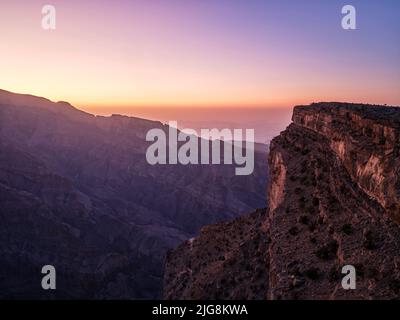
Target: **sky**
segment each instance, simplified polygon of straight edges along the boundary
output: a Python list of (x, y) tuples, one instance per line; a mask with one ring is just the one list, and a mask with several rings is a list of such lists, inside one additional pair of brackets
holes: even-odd
[[(57, 30), (45, 31), (41, 27), (43, 1), (29, 0), (2, 0), (0, 4), (0, 89), (45, 96), (54, 100), (67, 100), (76, 105), (95, 110), (113, 107), (152, 106), (231, 107), (284, 107), (315, 101), (346, 101), (393, 104), (400, 105), (400, 1), (394, 0), (331, 1), (311, 0), (118, 0), (111, 1), (87, 0), (51, 0), (47, 1), (57, 9)], [(341, 25), (341, 7), (350, 3), (357, 9), (357, 30), (342, 30)]]

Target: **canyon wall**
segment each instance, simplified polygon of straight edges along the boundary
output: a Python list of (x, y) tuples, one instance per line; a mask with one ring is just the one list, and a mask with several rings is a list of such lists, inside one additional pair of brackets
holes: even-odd
[(389, 212), (399, 219), (400, 205), (400, 172), (399, 161), (400, 149), (399, 140), (400, 118), (398, 108), (389, 107), (335, 104), (315, 104), (311, 107), (298, 107), (294, 109), (293, 121), (296, 125), (313, 130), (328, 139), (331, 150), (337, 155), (352, 178), (363, 191), (378, 202)]
[[(168, 299), (323, 299), (394, 299), (400, 296), (400, 231), (398, 223), (400, 214), (399, 199), (400, 190), (399, 157), (400, 109), (394, 107), (336, 103), (319, 103), (308, 106), (295, 106), (292, 124), (271, 142), (269, 158), (270, 180), (268, 191), (269, 208), (255, 220), (254, 214), (233, 222), (229, 225), (210, 228), (188, 244), (183, 244), (167, 256), (164, 284), (164, 296)], [(345, 264), (356, 267), (356, 290), (346, 290), (341, 286), (342, 268)], [(224, 234), (224, 240), (220, 241), (215, 233)], [(222, 282), (221, 275), (230, 279)], [(202, 250), (192, 250), (200, 245)], [(253, 246), (246, 245), (254, 240)], [(233, 260), (235, 264), (225, 262)]]

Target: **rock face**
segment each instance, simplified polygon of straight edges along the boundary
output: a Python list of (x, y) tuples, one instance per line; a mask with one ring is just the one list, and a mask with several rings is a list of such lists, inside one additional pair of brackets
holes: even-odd
[[(299, 107), (294, 110), (293, 122), (298, 125), (312, 130), (322, 135), (328, 139), (332, 150), (339, 158), (351, 177), (363, 191), (378, 202), (396, 219), (400, 219), (400, 169), (399, 165), (400, 147), (400, 116), (398, 108), (373, 106), (351, 105), (343, 108), (341, 104), (332, 104), (328, 107), (323, 104), (316, 104), (311, 108)], [(317, 116), (312, 115), (318, 112)]]
[[(162, 123), (124, 116), (97, 117), (78, 110), (66, 102), (55, 103), (43, 98), (0, 91), (0, 298), (56, 298), (115, 299), (156, 298), (162, 296), (163, 260), (167, 250), (196, 235), (201, 227), (208, 224), (231, 219), (264, 205), (267, 175), (266, 152), (260, 151), (255, 152), (255, 172), (249, 176), (236, 176), (233, 165), (196, 166), (188, 165), (151, 166), (147, 163), (145, 153), (150, 143), (144, 141), (147, 131), (154, 128), (169, 129)], [(41, 267), (49, 264), (55, 266), (57, 271), (57, 290), (53, 292), (41, 290)]]
[(167, 266), (164, 278), (164, 298), (172, 299), (264, 299), (266, 286), (268, 279), (268, 261), (267, 257), (268, 249), (268, 235), (263, 224), (266, 214), (266, 210), (258, 210), (251, 215), (239, 218), (231, 222), (221, 223), (211, 226), (203, 227), (199, 237), (185, 242), (174, 251), (170, 251), (167, 257)]
[[(400, 254), (399, 201), (400, 189), (399, 158), (400, 108), (391, 107), (337, 103), (321, 103), (308, 106), (295, 107), (292, 124), (272, 141), (269, 155), (270, 177), (268, 193), (270, 207), (255, 220), (254, 215), (232, 222), (231, 228), (218, 226), (206, 229), (220, 233), (227, 231), (222, 249), (216, 255), (214, 247), (221, 243), (220, 236), (209, 232), (204, 232), (196, 239), (179, 247), (167, 256), (165, 276), (165, 298), (172, 299), (244, 298), (277, 299), (391, 299), (400, 297)], [(356, 290), (344, 290), (340, 282), (344, 276), (341, 272), (344, 265), (353, 265), (356, 271)], [(214, 268), (216, 257), (229, 255), (236, 265), (219, 262), (219, 268)], [(249, 275), (260, 269), (265, 286), (260, 286), (258, 281)], [(242, 240), (232, 236), (249, 229)], [(222, 275), (233, 278), (228, 282), (220, 283)], [(251, 246), (245, 244), (257, 238), (257, 243)], [(202, 251), (192, 249), (203, 245)], [(252, 262), (250, 270), (246, 267), (248, 262)]]

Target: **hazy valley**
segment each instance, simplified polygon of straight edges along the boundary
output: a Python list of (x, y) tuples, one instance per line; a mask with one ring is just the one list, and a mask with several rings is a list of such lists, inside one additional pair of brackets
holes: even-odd
[[(236, 176), (232, 165), (185, 166), (181, 165), (152, 166), (147, 163), (145, 153), (149, 143), (145, 141), (146, 132), (154, 128), (169, 129), (160, 122), (116, 115), (110, 117), (94, 116), (76, 109), (66, 102), (54, 103), (46, 99), (0, 91), (0, 216), (2, 221), (0, 236), (0, 257), (2, 268), (0, 276), (1, 297), (6, 298), (100, 298), (115, 299), (156, 298), (162, 295), (163, 259), (167, 250), (196, 235), (199, 229), (206, 224), (232, 219), (259, 207), (265, 207), (265, 194), (267, 179), (266, 149), (257, 148), (254, 173), (249, 176)], [(57, 269), (59, 288), (56, 292), (45, 292), (40, 287), (41, 267), (48, 264), (54, 265)]]

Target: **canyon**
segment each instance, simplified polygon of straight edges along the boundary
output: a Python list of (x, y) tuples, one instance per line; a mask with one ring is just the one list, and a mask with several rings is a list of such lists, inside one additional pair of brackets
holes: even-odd
[[(169, 130), (168, 126), (160, 122), (118, 115), (96, 116), (77, 109), (67, 102), (53, 102), (47, 99), (0, 90), (0, 298), (7, 299), (153, 299), (162, 297), (163, 262), (166, 251), (197, 235), (200, 228), (205, 225), (233, 219), (260, 206), (265, 206), (265, 191), (267, 179), (266, 145), (256, 144), (254, 172), (247, 176), (235, 176), (235, 165), (189, 165), (151, 166), (146, 160), (147, 143), (145, 134), (152, 129)], [(41, 290), (42, 275), (41, 270), (44, 265), (53, 265), (57, 272), (57, 290)]]
[[(326, 299), (398, 299), (400, 295), (400, 204), (400, 108), (394, 107), (330, 102), (294, 107), (292, 122), (279, 136), (272, 140), (268, 157), (270, 176), (267, 199), (268, 207), (231, 221), (203, 227), (199, 236), (183, 243), (175, 249), (168, 252), (165, 264), (164, 281), (164, 299), (255, 299), (259, 300)], [(357, 286), (355, 290), (345, 290), (341, 285), (342, 267), (346, 265), (354, 265), (357, 276)]]

